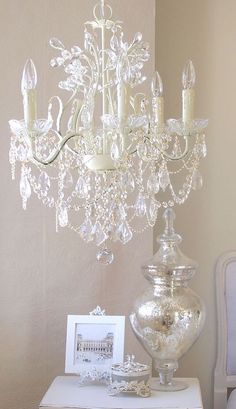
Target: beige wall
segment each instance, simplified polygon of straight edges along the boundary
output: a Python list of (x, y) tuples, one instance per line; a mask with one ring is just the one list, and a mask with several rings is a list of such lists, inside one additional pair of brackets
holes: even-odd
[(180, 115), (180, 78), (182, 68), (187, 57), (193, 59), (197, 73), (197, 96), (196, 113), (197, 117), (208, 117), (211, 121), (207, 132), (208, 148), (208, 155), (202, 167), (205, 182), (202, 191), (193, 192), (190, 200), (183, 206), (177, 209), (177, 226), (184, 239), (183, 248), (186, 253), (199, 262), (199, 269), (198, 273), (192, 282), (192, 286), (203, 298), (206, 304), (208, 317), (202, 336), (189, 353), (182, 359), (179, 374), (189, 376), (199, 376), (203, 392), (205, 409), (212, 409), (212, 377), (216, 353), (216, 327), (214, 264), (218, 255), (227, 250), (235, 248), (236, 219), (235, 215), (236, 203), (235, 177), (236, 171), (235, 159), (236, 141), (235, 110), (236, 80), (236, 54), (235, 50), (236, 38), (236, 27), (235, 23), (236, 9), (236, 0), (183, 0), (179, 1), (167, 0), (157, 0), (157, 65), (163, 78), (165, 89), (167, 115), (173, 117)]
[[(56, 92), (53, 75), (49, 75), (49, 60), (53, 53), (46, 44), (49, 37), (56, 35), (69, 44), (81, 42), (82, 32), (81, 22), (90, 18), (93, 0), (23, 0), (0, 0), (0, 22), (1, 78), (0, 83), (1, 109), (0, 114), (1, 132), (0, 145), (2, 174), (0, 196), (1, 215), (0, 254), (1, 263), (0, 286), (0, 407), (7, 409), (34, 409), (47, 386), (56, 375), (63, 374), (66, 321), (67, 313), (86, 313), (99, 302), (112, 314), (128, 314), (133, 300), (146, 284), (139, 273), (139, 265), (151, 253), (152, 245), (151, 231), (137, 238), (129, 245), (118, 249), (117, 260), (111, 269), (99, 267), (94, 260), (95, 250), (68, 231), (55, 235), (53, 214), (41, 207), (37, 200), (32, 200), (27, 212), (22, 212), (17, 183), (11, 182), (8, 161), (9, 134), (7, 120), (12, 117), (20, 118), (22, 114), (21, 99), (19, 84), (23, 65), (29, 55), (35, 60), (39, 73), (41, 115), (45, 115), (45, 107), (48, 97)], [(197, 96), (196, 113), (198, 117), (210, 117), (210, 124), (207, 134), (209, 153), (202, 167), (205, 183), (201, 192), (194, 192), (186, 204), (176, 209), (178, 230), (183, 236), (183, 251), (200, 262), (199, 272), (190, 284), (205, 300), (208, 316), (203, 334), (191, 350), (180, 362), (179, 376), (199, 376), (203, 393), (205, 409), (212, 409), (212, 375), (216, 351), (216, 324), (213, 268), (217, 255), (235, 246), (235, 220), (236, 196), (234, 171), (236, 140), (235, 124), (236, 66), (235, 48), (236, 40), (236, 28), (235, 24), (236, 4), (235, 0), (157, 0), (157, 65), (164, 81), (166, 102), (166, 116), (175, 117), (180, 115), (181, 71), (186, 59), (192, 57), (197, 71)], [(130, 38), (133, 31), (141, 31), (154, 48), (154, 0), (111, 0), (115, 15), (125, 21)], [(135, 351), (139, 359), (147, 359), (128, 327), (127, 352)]]
[[(142, 290), (146, 284), (140, 273), (140, 263), (152, 253), (152, 231), (150, 230), (125, 247), (118, 246), (115, 264), (111, 267), (100, 267), (95, 260), (95, 251), (93, 247), (85, 244), (72, 232), (65, 230), (55, 235), (55, 217), (53, 212), (43, 209), (36, 199), (32, 199), (26, 212), (22, 210), (18, 187), (19, 180), (15, 183), (11, 181), (8, 160), (9, 139), (8, 118), (22, 118), (22, 104), (20, 90), (21, 73), (26, 59), (30, 56), (34, 60), (38, 70), (39, 84), (39, 110), (41, 116), (45, 116), (47, 98), (57, 92), (56, 84), (61, 75), (53, 76), (49, 66), (49, 61), (54, 51), (47, 46), (48, 39), (53, 36), (58, 36), (69, 45), (82, 42), (83, 29), (81, 23), (91, 18), (94, 0), (0, 0), (0, 53), (1, 57), (0, 72), (0, 118), (1, 128), (0, 149), (1, 155), (0, 224), (1, 228), (0, 239), (0, 361), (0, 407), (6, 409), (36, 409), (41, 397), (54, 377), (64, 373), (64, 366), (66, 323), (66, 314), (85, 314), (92, 310), (97, 304), (101, 304), (110, 314), (128, 314), (134, 299)], [(153, 51), (155, 36), (155, 0), (128, 0), (111, 0), (115, 16), (125, 21), (127, 37), (131, 40), (134, 33), (140, 30), (151, 44)], [(146, 355), (127, 324), (126, 353), (134, 352), (140, 360), (147, 360)], [(154, 70), (154, 58), (149, 65), (148, 75)]]

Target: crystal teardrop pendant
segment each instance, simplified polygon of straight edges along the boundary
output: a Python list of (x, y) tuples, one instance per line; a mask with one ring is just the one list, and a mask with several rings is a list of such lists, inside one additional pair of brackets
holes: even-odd
[(147, 210), (145, 197), (141, 194), (140, 194), (137, 199), (136, 203), (135, 204), (135, 212), (136, 216), (140, 217), (144, 217), (146, 213), (146, 209)]
[(68, 224), (68, 212), (66, 207), (63, 203), (58, 209), (58, 213), (57, 214), (58, 220), (60, 227), (66, 227)]
[(130, 171), (126, 171), (128, 172), (122, 174), (121, 177), (121, 187), (125, 190), (132, 192), (134, 190), (135, 186), (134, 178), (133, 177)]
[(31, 195), (31, 188), (27, 175), (26, 175), (22, 173), (21, 179), (20, 182), (20, 192), (22, 199), (27, 200)]
[(201, 174), (199, 170), (197, 169), (196, 168), (193, 172), (192, 177), (192, 189), (194, 190), (198, 190), (202, 188), (203, 184), (203, 179)]
[(159, 183), (159, 176), (155, 174), (151, 174), (147, 182), (147, 190), (149, 194), (157, 194), (159, 191), (160, 186)]
[(63, 187), (66, 188), (70, 188), (72, 186), (73, 182), (73, 178), (71, 173), (68, 169), (64, 172), (63, 177)]
[(20, 144), (17, 149), (17, 159), (22, 162), (26, 161), (27, 159), (27, 151), (26, 147), (22, 144)]
[(137, 149), (137, 153), (140, 159), (145, 159), (147, 156), (147, 146), (146, 144), (141, 142), (141, 143), (138, 144)]
[(75, 187), (75, 190), (80, 198), (86, 198), (88, 194), (88, 187), (86, 182), (84, 178), (85, 177), (80, 176)]
[(155, 202), (153, 201), (155, 200), (151, 200), (150, 203), (149, 209), (149, 213), (150, 221), (153, 223), (155, 223), (157, 217), (158, 209), (158, 208)]
[(115, 142), (113, 142), (111, 148), (111, 158), (114, 160), (118, 160), (120, 158), (120, 154), (118, 146)]
[(96, 257), (99, 262), (104, 265), (109, 265), (113, 262), (114, 258), (114, 255), (112, 251), (106, 248), (104, 248), (97, 253), (97, 257)]
[(162, 168), (159, 172), (159, 180), (160, 186), (163, 191), (165, 191), (170, 182), (168, 170), (166, 168)]
[(128, 221), (124, 221), (118, 226), (117, 231), (117, 235), (120, 241), (124, 244), (125, 244), (132, 239), (133, 235), (127, 222)]
[(42, 171), (39, 176), (38, 181), (38, 185), (40, 189), (42, 195), (45, 196), (46, 196), (50, 188), (50, 179), (48, 175), (45, 171)]
[(96, 223), (93, 228), (93, 233), (95, 234), (96, 244), (98, 246), (100, 246), (107, 238), (107, 236), (103, 230), (100, 222), (96, 222)]
[(82, 238), (86, 241), (88, 242), (93, 240), (93, 227), (92, 223), (90, 219), (88, 219), (80, 226), (79, 231), (79, 233), (81, 237)]

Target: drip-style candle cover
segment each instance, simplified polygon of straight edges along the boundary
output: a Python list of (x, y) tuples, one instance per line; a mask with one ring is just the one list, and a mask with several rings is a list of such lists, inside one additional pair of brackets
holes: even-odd
[(35, 89), (37, 84), (37, 72), (34, 64), (32, 60), (33, 59), (28, 59), (25, 64), (23, 71), (21, 85), (21, 90), (23, 95), (25, 91)]
[(194, 100), (195, 94), (194, 89), (196, 77), (194, 66), (191, 60), (188, 60), (186, 64), (185, 65), (182, 76), (183, 91), (182, 96), (182, 101), (183, 105), (182, 108), (182, 118), (184, 123), (189, 124), (193, 121), (194, 115)]
[(151, 84), (151, 90), (153, 97), (152, 101), (153, 115), (154, 123), (158, 124), (159, 128), (162, 128), (164, 123), (164, 106), (163, 89), (163, 85), (161, 77), (157, 70), (156, 72), (155, 70)]

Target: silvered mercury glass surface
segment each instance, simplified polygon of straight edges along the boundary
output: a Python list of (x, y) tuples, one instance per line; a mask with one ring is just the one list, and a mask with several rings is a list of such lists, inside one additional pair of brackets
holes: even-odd
[(181, 241), (181, 237), (175, 233), (173, 226), (174, 214), (173, 209), (167, 209), (164, 214), (166, 225), (164, 234), (159, 237), (160, 247), (158, 251), (155, 255), (147, 264), (142, 267), (145, 278), (150, 281), (151, 285), (136, 301), (130, 319), (133, 330), (141, 343), (154, 360), (155, 369), (159, 371), (160, 379), (159, 383), (153, 386), (154, 389), (169, 390), (178, 390), (183, 389), (187, 386), (172, 379), (175, 371), (178, 367), (178, 359), (185, 354), (197, 339), (200, 334), (204, 324), (205, 318), (205, 310), (202, 300), (188, 286), (188, 282), (193, 276), (196, 270), (197, 266), (196, 262), (186, 257), (180, 250), (178, 245)]

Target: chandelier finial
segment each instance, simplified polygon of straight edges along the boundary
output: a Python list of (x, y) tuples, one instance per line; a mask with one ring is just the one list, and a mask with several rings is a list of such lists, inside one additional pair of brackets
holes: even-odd
[(111, 19), (112, 17), (112, 9), (110, 5), (105, 2), (105, 0), (101, 0), (94, 6), (93, 13), (94, 17), (96, 21), (107, 20)]

